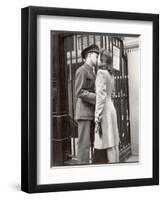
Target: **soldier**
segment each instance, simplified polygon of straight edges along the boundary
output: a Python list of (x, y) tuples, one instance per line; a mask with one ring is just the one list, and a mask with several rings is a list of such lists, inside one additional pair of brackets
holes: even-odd
[(91, 124), (94, 119), (95, 105), (96, 98), (95, 91), (95, 72), (94, 68), (96, 68), (99, 51), (99, 49), (97, 45), (91, 45), (83, 50), (81, 54), (83, 59), (85, 59), (85, 63), (76, 71), (75, 80), (76, 103), (76, 107), (75, 118), (77, 120), (78, 126), (78, 158), (79, 164), (89, 164), (89, 155), (91, 144), (90, 136), (91, 128)]

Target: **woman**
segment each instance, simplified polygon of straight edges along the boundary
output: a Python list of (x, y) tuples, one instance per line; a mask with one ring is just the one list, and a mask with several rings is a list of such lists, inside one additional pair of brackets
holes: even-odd
[(94, 148), (102, 150), (102, 149), (106, 149), (107, 155), (107, 159), (109, 163), (119, 162), (119, 135), (118, 128), (116, 111), (113, 102), (111, 98), (112, 93), (114, 89), (114, 83), (115, 83), (113, 71), (113, 62), (112, 57), (109, 51), (105, 50), (102, 50), (99, 55), (99, 63), (98, 61), (99, 68), (96, 79), (96, 97), (95, 118), (95, 133)]

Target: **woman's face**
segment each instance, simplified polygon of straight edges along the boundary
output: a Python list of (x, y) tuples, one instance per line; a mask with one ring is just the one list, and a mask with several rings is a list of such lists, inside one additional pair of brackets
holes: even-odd
[(99, 54), (97, 62), (97, 64), (99, 67), (102, 63), (101, 62), (100, 56), (101, 58), (100, 54)]

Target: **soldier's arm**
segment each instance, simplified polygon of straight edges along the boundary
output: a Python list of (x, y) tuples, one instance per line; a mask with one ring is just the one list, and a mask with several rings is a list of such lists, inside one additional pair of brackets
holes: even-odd
[(82, 100), (91, 104), (95, 104), (96, 100), (96, 96), (94, 92), (90, 91), (87, 90), (86, 87), (87, 89), (86, 84), (86, 77), (87, 73), (86, 75), (87, 72), (83, 70), (82, 72), (82, 70), (78, 70), (76, 74), (75, 80), (75, 84), (76, 96), (77, 98), (81, 98)]

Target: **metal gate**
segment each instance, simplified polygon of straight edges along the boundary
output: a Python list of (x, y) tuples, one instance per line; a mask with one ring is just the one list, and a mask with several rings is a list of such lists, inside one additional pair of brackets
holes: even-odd
[[(130, 130), (129, 103), (128, 80), (128, 76), (127, 59), (124, 54), (123, 39), (124, 38), (113, 35), (106, 34), (66, 33), (60, 33), (52, 32), (51, 36), (52, 46), (52, 88), (52, 125), (51, 144), (52, 165), (63, 165), (73, 158), (77, 158), (77, 135), (78, 137), (77, 128), (77, 124), (74, 119), (75, 99), (75, 72), (83, 63), (81, 56), (81, 51), (88, 46), (92, 44), (97, 44), (100, 48), (104, 48), (109, 50), (112, 52), (113, 58), (117, 56), (116, 53), (118, 49), (118, 53), (119, 51), (117, 62), (119, 70), (116, 70), (115, 75), (115, 91), (113, 95), (113, 99), (116, 110), (117, 111), (118, 125), (120, 137), (120, 143), (119, 147), (120, 151), (120, 161), (123, 161), (131, 153)], [(65, 105), (65, 108), (60, 110), (58, 113), (56, 110), (59, 104)], [(59, 133), (60, 130), (63, 133)]]

